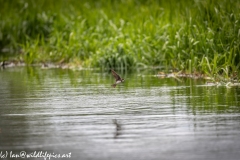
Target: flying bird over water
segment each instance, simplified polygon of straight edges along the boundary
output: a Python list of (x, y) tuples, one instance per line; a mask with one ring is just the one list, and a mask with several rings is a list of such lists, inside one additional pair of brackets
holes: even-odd
[(112, 68), (111, 71), (116, 80), (116, 82), (111, 86), (115, 88), (117, 84), (124, 82), (124, 78), (123, 80)]

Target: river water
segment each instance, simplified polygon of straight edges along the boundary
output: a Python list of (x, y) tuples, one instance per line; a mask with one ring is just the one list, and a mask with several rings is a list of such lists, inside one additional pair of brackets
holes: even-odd
[[(240, 154), (240, 87), (208, 86), (204, 80), (162, 78), (152, 76), (158, 72), (150, 70), (126, 72), (117, 71), (126, 81), (115, 88), (110, 87), (114, 80), (110, 72), (94, 70), (45, 69), (30, 67), (21, 67), (19, 68), (7, 68), (0, 71), (0, 159), (14, 159), (24, 150), (28, 156), (35, 151), (40, 155), (45, 153), (53, 155), (70, 156), (62, 159), (91, 160), (166, 160), (172, 159), (197, 160), (215, 159), (220, 160), (239, 160)], [(24, 159), (45, 159), (36, 156)], [(59, 159), (53, 157), (50, 159)]]

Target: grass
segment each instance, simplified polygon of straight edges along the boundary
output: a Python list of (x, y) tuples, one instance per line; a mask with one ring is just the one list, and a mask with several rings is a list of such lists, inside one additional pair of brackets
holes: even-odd
[(233, 78), (236, 74), (239, 78), (240, 56), (240, 2), (233, 0), (224, 0), (220, 1), (208, 0), (194, 0), (184, 1), (170, 0), (166, 1), (162, 0), (155, 1), (151, 0), (146, 1), (140, 0), (101, 0), (97, 1), (91, 0), (63, 0), (59, 1), (49, 0), (17, 0), (13, 2), (0, 0), (2, 7), (0, 21), (0, 60), (15, 59), (29, 64), (50, 62), (57, 63), (72, 63), (83, 67), (116, 68), (128, 69), (136, 67), (165, 67), (167, 71), (170, 70), (182, 71), (186, 73), (199, 73), (211, 76), (223, 77), (227, 79)]

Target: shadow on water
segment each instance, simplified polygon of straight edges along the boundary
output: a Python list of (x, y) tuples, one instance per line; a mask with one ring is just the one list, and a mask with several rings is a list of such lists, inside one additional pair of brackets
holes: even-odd
[(78, 71), (58, 69), (43, 69), (30, 67), (22, 68), (8, 68), (0, 71), (0, 150), (17, 152), (21, 150), (32, 151), (45, 151), (63, 154), (71, 152), (72, 159), (172, 159), (238, 159), (240, 146), (240, 129), (239, 125), (240, 119), (240, 89), (236, 87), (229, 88), (225, 87), (207, 86), (204, 80), (180, 79), (160, 79), (154, 76), (154, 71), (132, 72), (118, 72), (126, 81), (115, 88), (110, 87), (114, 83), (114, 79), (110, 72), (103, 72), (96, 70), (84, 70)]

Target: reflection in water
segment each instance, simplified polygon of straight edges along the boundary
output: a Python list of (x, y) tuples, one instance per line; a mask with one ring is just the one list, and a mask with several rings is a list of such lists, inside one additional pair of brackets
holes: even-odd
[(120, 123), (115, 119), (113, 119), (113, 124), (115, 125), (115, 129), (114, 138), (117, 138), (121, 133), (122, 128)]
[(95, 70), (89, 70), (77, 71), (56, 69), (42, 70), (37, 68), (27, 67), (25, 68), (6, 68), (0, 72), (0, 150), (24, 150), (28, 151), (41, 150), (58, 153), (72, 153), (72, 159), (180, 159), (225, 159), (238, 159), (240, 146), (240, 125), (240, 114), (239, 101), (240, 89), (236, 87), (229, 88), (218, 86), (206, 86), (204, 81), (187, 79), (160, 79), (153, 77), (154, 73), (147, 71), (139, 73), (119, 72), (125, 79), (124, 83), (112, 89), (111, 85), (114, 80), (110, 72), (102, 72)]

